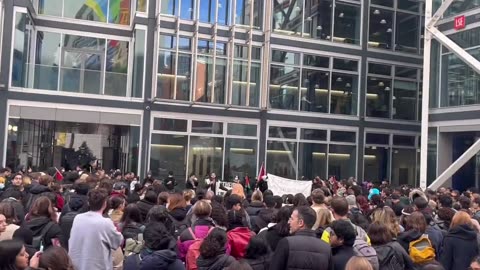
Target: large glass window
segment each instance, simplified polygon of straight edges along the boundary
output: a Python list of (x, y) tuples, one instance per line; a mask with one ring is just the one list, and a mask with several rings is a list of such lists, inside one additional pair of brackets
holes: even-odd
[(358, 61), (349, 59), (334, 58), (281, 51), (277, 50), (272, 50), (272, 63), (270, 71), (270, 107), (278, 109), (282, 109), (339, 114), (356, 115), (358, 103)]
[(408, 149), (394, 148), (392, 154), (392, 184), (395, 186), (406, 184), (412, 186), (416, 186), (416, 177), (417, 153), (417, 149)]
[(132, 78), (133, 76), (132, 95), (134, 97), (142, 97), (143, 93), (144, 83), (145, 75), (144, 77), (145, 63), (145, 52), (146, 34), (146, 30), (135, 29), (135, 43), (134, 54), (133, 73)]
[(38, 31), (37, 34), (36, 45), (35, 66), (34, 89), (58, 90), (59, 63), (59, 58), (61, 39), (61, 34), (57, 33), (54, 33)]
[[(126, 25), (130, 25), (131, 9), (132, 5), (130, 0), (82, 0), (78, 1), (66, 0), (38, 0), (38, 14), (62, 17), (69, 18), (101, 22), (106, 22), (114, 24)], [(144, 12), (146, 11), (146, 0), (141, 1), (137, 0), (137, 6), (139, 11)]]
[(136, 4), (137, 12), (139, 12), (146, 13), (147, 11), (148, 0), (136, 0)]
[(30, 69), (29, 65), (31, 48), (31, 43), (33, 32), (33, 26), (30, 18), (27, 14), (23, 13), (15, 13), (15, 27), (13, 48), (13, 52), (12, 75), (11, 82), (12, 86), (23, 87), (28, 87), (28, 82), (30, 78)]
[(376, 48), (399, 51), (417, 54), (420, 52), (420, 45), (423, 34), (420, 22), (424, 20), (422, 16), (421, 6), (417, 0), (370, 0), (369, 25), (369, 47)]
[(172, 119), (168, 118), (154, 118), (154, 130), (152, 135), (150, 168), (154, 176), (162, 178), (166, 177), (169, 170), (173, 171), (176, 177), (183, 180), (193, 173), (200, 179), (206, 175), (213, 172), (221, 179), (228, 181), (232, 181), (236, 175), (242, 178), (246, 176), (255, 177), (257, 170), (258, 143), (257, 132), (257, 125), (251, 124), (228, 123), (220, 121)]
[(160, 13), (164, 15), (171, 15), (178, 16), (182, 19), (190, 20), (193, 19), (194, 13), (193, 6), (194, 8), (194, 1), (192, 0), (163, 0), (165, 1), (160, 1)]
[(332, 145), (332, 143), (329, 147), (328, 160), (328, 176), (335, 176), (339, 179), (346, 179), (350, 177), (355, 176), (356, 160), (356, 147), (352, 145)]
[(310, 143), (299, 143), (299, 151), (298, 155), (299, 163), (299, 172), (298, 170), (299, 179), (314, 179), (317, 175), (322, 179), (326, 179), (327, 169), (326, 171), (327, 146), (326, 144)]
[(367, 181), (371, 181), (375, 182), (380, 181), (389, 180), (388, 174), (389, 158), (390, 152), (388, 146), (371, 146), (365, 148), (364, 161), (364, 179)]
[(420, 105), (419, 92), (419, 87), (421, 83), (419, 76), (420, 69), (400, 66), (396, 66), (374, 63), (368, 63), (367, 87), (366, 102), (366, 116), (407, 120), (418, 120), (418, 109)]
[(235, 15), (235, 25), (249, 26), (251, 25), (255, 28), (260, 29), (262, 21), (261, 20), (263, 16), (263, 7), (262, 3), (265, 1), (261, 0), (235, 0), (235, 5), (236, 3), (235, 10), (236, 14)]
[[(260, 48), (254, 47), (250, 48), (247, 46), (235, 45), (234, 59), (233, 66), (232, 99), (231, 104), (234, 105), (258, 107), (260, 90), (261, 65), (260, 58)], [(247, 59), (251, 59), (250, 63)]]
[(273, 28), (276, 33), (291, 35), (297, 35), (305, 37), (349, 44), (360, 44), (361, 31), (360, 27), (361, 11), (361, 7), (360, 3), (345, 2), (342, 0), (316, 0), (294, 1), (287, 1), (275, 0), (273, 8)]
[(105, 91), (104, 89), (106, 95), (121, 96), (126, 96), (128, 83), (128, 60), (129, 42), (125, 41), (107, 40), (107, 60), (105, 76)]
[(296, 149), (297, 143), (293, 142), (287, 142), (269, 141), (267, 144), (267, 166), (269, 173), (279, 176), (292, 179), (296, 179), (297, 171), (297, 153)]

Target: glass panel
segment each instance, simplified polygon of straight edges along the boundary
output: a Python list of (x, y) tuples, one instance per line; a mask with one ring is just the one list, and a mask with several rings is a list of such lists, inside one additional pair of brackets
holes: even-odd
[(328, 112), (329, 90), (329, 83), (330, 79), (329, 72), (314, 70), (310, 70), (304, 69), (302, 73), (301, 104), (301, 110), (304, 111), (321, 112), (326, 113)]
[(325, 180), (327, 171), (326, 169), (327, 151), (327, 145), (322, 144), (308, 143), (300, 143), (299, 146), (298, 162), (299, 170), (298, 168), (299, 179), (313, 179), (317, 176)]
[(392, 158), (392, 186), (397, 186), (407, 184), (411, 186), (416, 186), (416, 149), (393, 149)]
[(147, 8), (148, 0), (137, 0), (137, 11), (140, 12), (146, 12), (147, 10)]
[(158, 55), (159, 59), (158, 62), (158, 66), (157, 87), (157, 97), (168, 99), (172, 99), (174, 96), (174, 87), (175, 57), (174, 53), (167, 51), (160, 51)]
[(350, 142), (355, 143), (356, 141), (356, 134), (355, 132), (341, 131), (331, 131), (330, 137), (330, 141), (343, 142)]
[(137, 29), (135, 31), (135, 39), (133, 75), (132, 94), (133, 97), (142, 97), (143, 93), (143, 88), (144, 84), (143, 82), (144, 78), (145, 60), (145, 31)]
[[(301, 35), (302, 31), (303, 9), (303, 1), (282, 1), (280, 4), (278, 1), (274, 1), (273, 14), (273, 27), (274, 31), (284, 34), (293, 35)], [(293, 4), (295, 6), (289, 6)]]
[(358, 61), (354, 60), (344, 59), (336, 59), (336, 57), (333, 61), (333, 68), (335, 69), (351, 71), (357, 71), (358, 69)]
[(346, 179), (350, 177), (355, 176), (356, 168), (356, 146), (333, 145), (329, 145), (328, 166), (328, 176), (336, 176), (337, 179)]
[(462, 31), (454, 33), (455, 34), (448, 35), (449, 38), (456, 43), (461, 47), (466, 49), (477, 45), (480, 44), (480, 28), (476, 27), (475, 28)]
[(160, 12), (161, 14), (170, 15), (176, 15), (178, 12), (178, 1), (176, 0), (163, 0), (158, 2), (160, 2)]
[(267, 141), (267, 162), (266, 166), (269, 172), (275, 175), (291, 179), (296, 179), (296, 172), (297, 164), (296, 159), (297, 154), (296, 149), (296, 143), (292, 142), (277, 142)]
[[(388, 7), (393, 7), (394, 3), (394, 0), (371, 0), (371, 5), (380, 5)], [(401, 1), (403, 0), (399, 0)]]
[(450, 6), (445, 13), (445, 17), (450, 16), (456, 15), (475, 8), (480, 7), (480, 2), (479, 2), (475, 0), (470, 0), (472, 1), (454, 1)]
[(241, 180), (246, 176), (255, 177), (256, 173), (257, 155), (257, 140), (250, 140), (240, 139), (226, 138), (225, 161), (225, 165), (224, 180), (232, 181), (237, 175)]
[(264, 1), (263, 0), (250, 0), (251, 3), (253, 1), (254, 5), (253, 14), (253, 27), (257, 29), (259, 29), (262, 27), (263, 19), (262, 21), (263, 15), (263, 5)]
[(353, 44), (360, 44), (360, 39), (361, 35), (360, 26), (361, 13), (359, 5), (349, 5), (336, 3), (335, 12), (334, 34), (333, 41), (335, 42)]
[(428, 135), (428, 144), (427, 165), (427, 184), (429, 185), (436, 179), (437, 175), (437, 128), (429, 128)]
[(128, 79), (128, 60), (129, 42), (124, 41), (108, 40), (107, 58), (107, 62), (105, 76), (105, 95), (126, 96), (127, 91)]
[(304, 66), (308, 66), (324, 68), (329, 68), (329, 64), (330, 58), (328, 57), (319, 56), (311, 55), (304, 54), (303, 60), (303, 64)]
[[(108, 11), (109, 13), (108, 18), (109, 16), (108, 22), (111, 23), (123, 25), (130, 25), (131, 4), (130, 0), (121, 0), (117, 1), (111, 0), (109, 2), (109, 7)], [(104, 4), (100, 2), (105, 2), (106, 1), (101, 1), (95, 0), (98, 1), (98, 5)], [(90, 4), (88, 2), (87, 0), (86, 5)]]
[(390, 135), (386, 134), (379, 134), (371, 133), (367, 133), (366, 136), (366, 144), (374, 144), (389, 145), (389, 139)]
[(373, 63), (369, 63), (368, 66), (368, 73), (372, 74), (376, 74), (381, 75), (391, 76), (392, 70), (392, 66), (380, 64)]
[(150, 169), (155, 177), (162, 179), (167, 177), (169, 171), (173, 171), (174, 175), (177, 179), (178, 183), (183, 183), (181, 180), (186, 179), (185, 171), (186, 163), (188, 137), (187, 135), (152, 134), (152, 139), (150, 159)]
[(198, 56), (196, 65), (196, 77), (195, 98), (196, 102), (210, 102), (212, 93), (212, 82), (211, 84), (213, 69), (213, 61), (212, 57), (202, 56)]
[(285, 64), (294, 65), (299, 65), (300, 63), (300, 55), (299, 53), (295, 53), (282, 51), (276, 50), (272, 50), (272, 62), (285, 63)]
[(213, 103), (222, 104), (226, 103), (225, 102), (225, 96), (226, 88), (225, 81), (226, 83), (227, 60), (225, 59), (217, 58), (216, 60), (215, 71), (214, 92), (214, 96)]
[(192, 128), (191, 132), (194, 133), (218, 134), (223, 134), (223, 123), (217, 122), (212, 122), (196, 121), (192, 121)]
[[(324, 40), (332, 40), (331, 34), (332, 32), (332, 0), (305, 0), (305, 7), (304, 30), (304, 36), (307, 37)], [(301, 3), (303, 1), (297, 1)]]
[(177, 100), (190, 100), (190, 94), (191, 72), (191, 67), (192, 55), (180, 54), (178, 56), (177, 74), (176, 78), (177, 82), (176, 97)]
[(170, 119), (164, 118), (154, 118), (154, 130), (171, 131), (187, 132), (187, 124), (188, 124), (187, 120)]
[(203, 176), (211, 173), (215, 173), (220, 176), (222, 175), (223, 153), (224, 138), (202, 137), (192, 136), (190, 137), (189, 156), (189, 166), (188, 171), (194, 173), (199, 176)]
[(377, 147), (373, 146), (365, 149), (364, 162), (364, 179), (367, 181), (377, 182), (378, 181), (386, 181), (390, 178), (388, 177), (389, 157), (389, 147)]
[(256, 137), (257, 135), (257, 127), (256, 125), (242, 124), (237, 124), (229, 123), (228, 126), (228, 135), (248, 136)]
[(63, 0), (39, 0), (38, 5), (38, 14), (50, 15), (52, 16), (61, 17), (62, 15), (62, 10)]
[(298, 110), (299, 75), (301, 71), (297, 68), (287, 67), (281, 66), (276, 66), (272, 65), (270, 75), (270, 105), (272, 108), (294, 110)]
[(307, 129), (301, 129), (301, 139), (306, 140), (311, 140), (326, 141), (327, 139), (327, 131), (325, 130)]
[(12, 75), (11, 82), (12, 86), (21, 87), (27, 87), (29, 74), (28, 69), (28, 64), (30, 61), (30, 57), (31, 35), (32, 27), (30, 19), (27, 14), (23, 13), (16, 13), (15, 31), (14, 36), (13, 60), (12, 67)]
[(396, 135), (394, 135), (393, 138), (393, 143), (394, 145), (403, 146), (415, 146), (415, 136)]
[(215, 17), (216, 1), (208, 0), (200, 0), (199, 3), (199, 18), (200, 22), (210, 23), (214, 23)]
[(395, 69), (395, 77), (400, 77), (413, 79), (417, 79), (418, 75), (417, 76), (418, 69), (415, 68), (403, 67), (396, 66)]
[(357, 115), (358, 89), (358, 77), (354, 75), (342, 74), (336, 73), (332, 73), (331, 90), (330, 92), (331, 96), (330, 113), (337, 114)]
[(58, 90), (59, 63), (61, 38), (61, 34), (57, 33), (44, 32), (38, 31), (37, 34), (36, 53), (35, 68), (35, 77), (34, 88), (37, 89)]
[(387, 49), (391, 49), (392, 47), (393, 18), (393, 12), (381, 9), (375, 8), (371, 8), (370, 11), (369, 37), (369, 47)]
[(260, 94), (261, 80), (261, 65), (262, 64), (253, 62), (251, 63), (250, 84), (250, 107), (258, 107), (259, 105)]
[(390, 106), (391, 84), (391, 80), (387, 79), (372, 77), (369, 76), (367, 82), (367, 94), (366, 115), (373, 117), (390, 118)]
[(236, 105), (245, 106), (247, 102), (246, 103), (247, 98), (248, 76), (248, 62), (244, 61), (234, 61), (233, 66), (233, 77), (232, 100), (232, 104)]
[(419, 41), (419, 16), (405, 13), (397, 12), (396, 25), (396, 32), (395, 50), (400, 51), (411, 53), (418, 53)]
[(270, 127), (269, 128), (269, 137), (274, 138), (281, 138), (296, 139), (297, 128), (283, 127), (276, 127), (272, 126)]
[(180, 18), (183, 19), (189, 20), (193, 19), (194, 10), (193, 7), (194, 7), (193, 2), (195, 0), (180, 0)]
[(392, 114), (394, 119), (416, 120), (417, 113), (417, 101), (418, 97), (417, 83), (413, 82), (394, 80), (393, 110)]
[(398, 8), (399, 9), (401, 9), (414, 12), (419, 12), (420, 2), (417, 0), (401, 0), (397, 2)]
[(176, 47), (176, 37), (168, 35), (162, 34), (160, 34), (159, 37), (159, 48), (164, 49), (175, 49)]
[(228, 0), (217, 0), (218, 2), (217, 10), (218, 14), (218, 17), (217, 22), (221, 25), (229, 25), (228, 15), (230, 7), (229, 8), (230, 1)]
[(190, 52), (192, 47), (191, 44), (191, 39), (189, 38), (184, 37), (180, 37), (178, 47), (180, 51), (188, 51)]
[(66, 0), (63, 1), (64, 9), (64, 17), (85, 20), (103, 22), (107, 22), (108, 1), (98, 1), (100, 0), (86, 1), (81, 0), (79, 1), (70, 1)]

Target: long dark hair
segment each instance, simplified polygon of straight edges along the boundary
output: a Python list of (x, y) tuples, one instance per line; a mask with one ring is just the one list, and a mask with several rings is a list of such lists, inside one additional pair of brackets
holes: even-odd
[(261, 237), (256, 236), (251, 238), (246, 250), (246, 253), (244, 258), (249, 259), (256, 259), (261, 257), (270, 253), (270, 249), (268, 243)]
[(276, 215), (275, 219), (277, 224), (275, 225), (276, 229), (276, 230), (280, 236), (288, 236), (290, 233), (290, 228), (288, 222), (293, 211), (293, 207), (289, 206), (285, 206), (280, 209)]
[(219, 228), (216, 228), (211, 231), (209, 235), (205, 238), (200, 247), (200, 253), (202, 257), (206, 259), (215, 257), (226, 252), (226, 248), (227, 236), (225, 231)]
[(0, 270), (17, 270), (16, 265), (16, 258), (17, 256), (21, 251), (23, 247), (24, 246), (22, 242), (17, 240), (3, 240), (5, 241), (0, 241)]
[(128, 204), (125, 209), (122, 217), (120, 221), (122, 224), (123, 222), (123, 226), (126, 226), (132, 223), (142, 223), (142, 218), (141, 213), (137, 205), (135, 204)]
[(40, 268), (44, 269), (57, 270), (74, 270), (74, 266), (68, 254), (64, 248), (60, 247), (55, 247), (53, 246), (49, 248), (41, 255), (39, 264)]
[(32, 206), (28, 215), (28, 220), (31, 220), (32, 218), (41, 217), (45, 217), (49, 218), (52, 222), (57, 223), (57, 215), (53, 208), (53, 206), (51, 200), (46, 196), (39, 196), (34, 202)]

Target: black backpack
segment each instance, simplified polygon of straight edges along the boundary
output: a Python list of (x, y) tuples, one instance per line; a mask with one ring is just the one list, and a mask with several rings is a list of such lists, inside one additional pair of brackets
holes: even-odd
[(379, 270), (403, 270), (404, 268), (403, 261), (398, 258), (394, 248), (390, 245), (392, 244), (388, 244), (384, 246), (382, 246), (382, 250), (376, 249), (378, 258), (379, 258)]
[(41, 229), (40, 235), (36, 236), (33, 237), (32, 243), (32, 247), (39, 251), (45, 247), (45, 236), (52, 227), (55, 224), (51, 221), (49, 222), (48, 222), (42, 230)]
[(173, 235), (175, 239), (179, 239), (178, 238), (184, 230), (188, 228), (187, 218), (183, 218), (185, 219), (181, 221), (179, 221), (169, 214), (169, 217), (172, 222)]

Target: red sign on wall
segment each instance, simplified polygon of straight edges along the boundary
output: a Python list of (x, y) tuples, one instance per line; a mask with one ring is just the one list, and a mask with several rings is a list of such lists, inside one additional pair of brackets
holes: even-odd
[(465, 16), (457, 16), (459, 17), (455, 17), (454, 22), (454, 29), (457, 30), (464, 29), (466, 25), (465, 18)]

